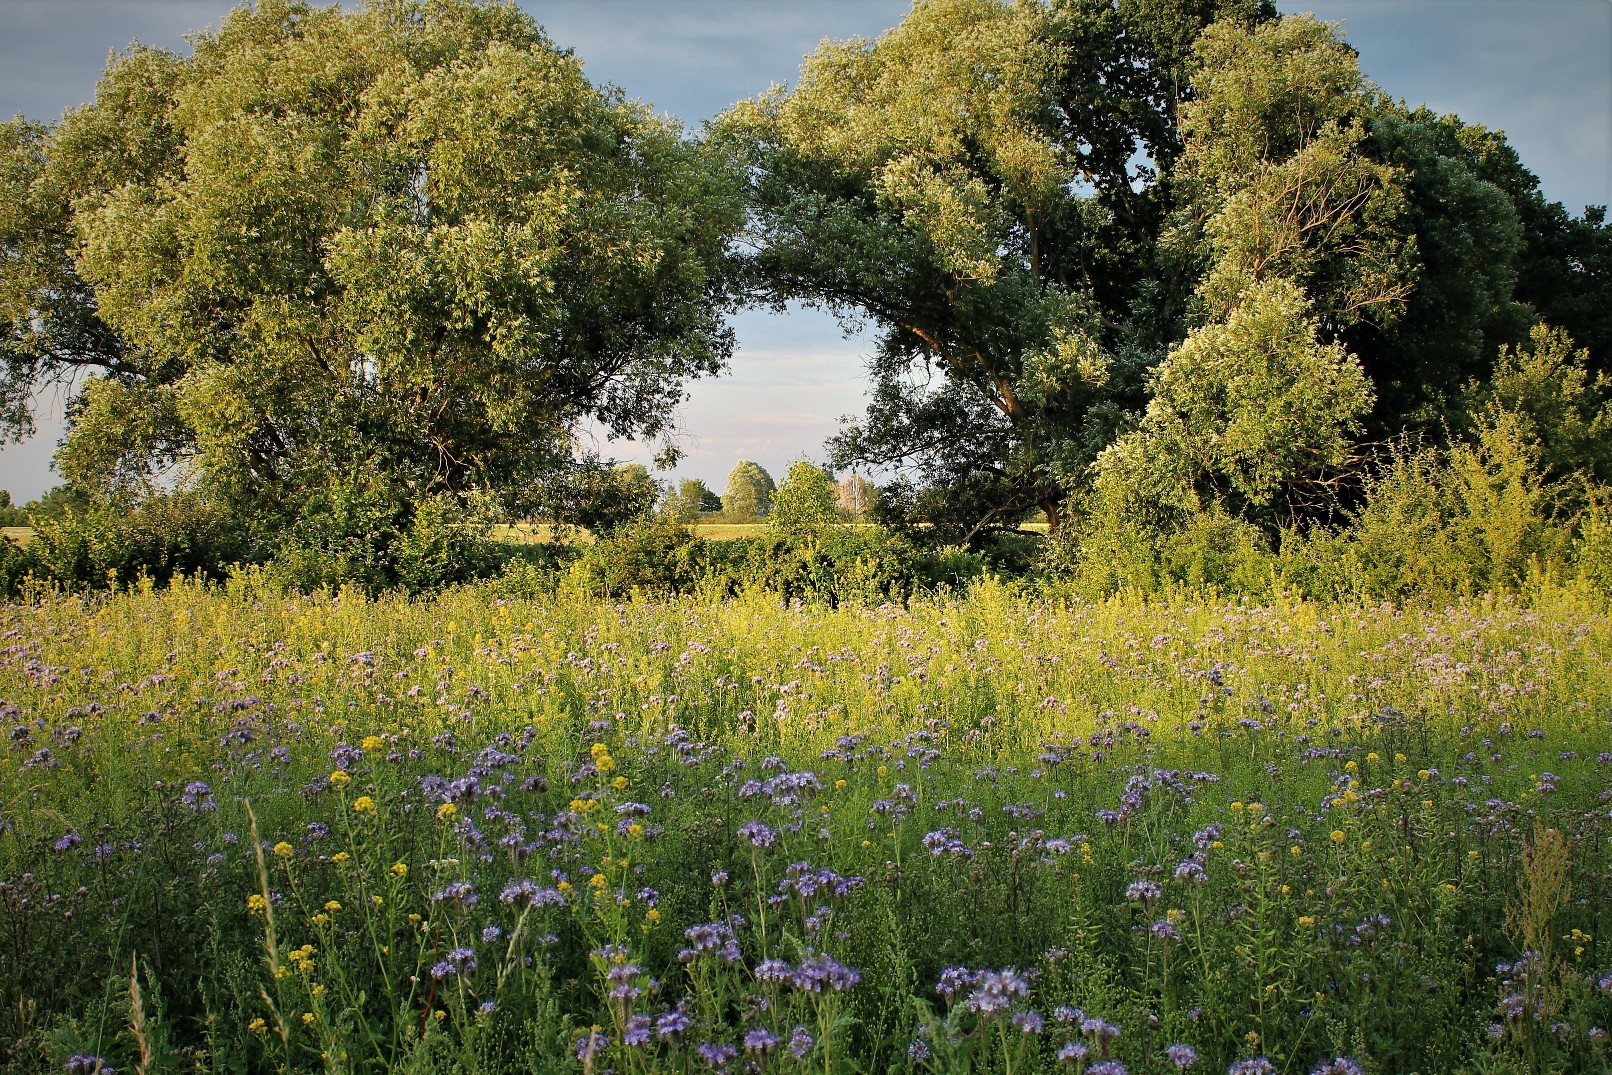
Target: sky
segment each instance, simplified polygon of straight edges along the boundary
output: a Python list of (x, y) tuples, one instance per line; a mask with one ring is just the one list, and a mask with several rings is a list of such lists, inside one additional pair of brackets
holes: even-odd
[[(1505, 132), (1548, 196), (1577, 214), (1585, 205), (1612, 203), (1612, 0), (1277, 0), (1284, 13), (1310, 12), (1341, 25), (1366, 74), (1390, 95)], [(826, 37), (873, 36), (899, 21), (910, 5), (901, 0), (522, 0), (557, 43), (575, 50), (592, 81), (610, 83), (695, 127), (735, 101), (795, 79), (801, 59)], [(694, 382), (679, 418), (685, 458), (672, 477), (698, 477), (720, 492), (735, 461), (748, 457), (780, 478), (792, 459), (823, 457), (823, 443), (844, 417), (863, 411), (870, 334), (845, 335), (833, 319), (814, 311), (792, 310), (785, 314), (751, 311), (735, 315), (738, 348), (727, 376)], [(133, 42), (184, 50), (184, 33), (216, 24), (230, 6), (229, 0), (0, 0), (0, 114), (47, 120), (90, 98), (110, 51)], [(62, 431), (60, 395), (40, 399), (40, 433), (27, 443), (0, 448), (0, 486), (22, 502), (56, 483), (48, 462)], [(604, 454), (648, 462), (649, 451), (638, 445), (601, 443)]]

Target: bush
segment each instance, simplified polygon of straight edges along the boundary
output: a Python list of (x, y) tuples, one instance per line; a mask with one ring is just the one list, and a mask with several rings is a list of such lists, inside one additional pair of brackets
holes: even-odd
[(130, 584), (142, 576), (164, 584), (176, 576), (224, 577), (229, 565), (246, 557), (249, 550), (244, 532), (220, 507), (192, 489), (149, 495), (134, 503), (92, 502), (83, 507), (62, 506), (56, 514), (34, 516), (34, 539), (24, 552), (34, 573), (71, 589)]

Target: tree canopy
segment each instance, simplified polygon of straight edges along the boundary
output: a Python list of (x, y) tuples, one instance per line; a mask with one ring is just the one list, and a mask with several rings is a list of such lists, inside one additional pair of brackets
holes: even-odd
[(195, 37), (192, 57), (137, 46), (113, 58), (92, 101), (50, 127), (14, 120), (0, 131), (0, 419), (13, 437), (29, 430), (28, 398), (51, 380), (80, 385), (59, 465), (70, 480), (135, 485), (181, 476), (256, 518), (299, 519), (355, 498), (389, 504), (439, 497), (460, 505), (479, 495), (519, 514), (539, 481), (576, 463), (579, 425), (589, 420), (613, 436), (665, 439), (686, 378), (720, 372), (730, 355), (724, 249), (742, 214), (732, 170), (668, 119), (584, 79), (581, 65), (512, 4), (478, 0), (372, 0), (354, 11), (264, 0), (232, 11), (216, 31)]
[[(811, 302), (880, 329), (869, 409), (833, 442), (833, 464), (891, 469), (902, 475), (891, 503), (941, 537), (974, 541), (1041, 508), (1055, 525), (1100, 473), (1116, 473), (1117, 452), (1196, 450), (1196, 458), (1171, 460), (1176, 502), (1233, 495), (1246, 505), (1302, 504), (1292, 492), (1345, 460), (1354, 437), (1447, 427), (1469, 380), (1488, 378), (1499, 346), (1521, 342), (1539, 315), (1575, 317), (1575, 331), (1605, 332), (1594, 302), (1612, 296), (1601, 215), (1572, 218), (1545, 203), (1501, 135), (1393, 102), (1367, 80), (1335, 27), (1254, 1), (920, 0), (900, 25), (876, 38), (826, 42), (807, 59), (796, 84), (735, 105), (718, 130), (748, 166), (752, 207), (748, 285), (763, 302)], [(1218, 380), (1239, 369), (1281, 397), (1258, 402)]]

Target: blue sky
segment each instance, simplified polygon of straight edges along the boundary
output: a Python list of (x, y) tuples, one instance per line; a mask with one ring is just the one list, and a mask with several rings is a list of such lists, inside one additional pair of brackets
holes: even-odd
[[(1307, 11), (1341, 24), (1367, 75), (1392, 96), (1504, 130), (1549, 197), (1577, 212), (1585, 205), (1612, 203), (1612, 2), (1596, 0), (1277, 0), (1283, 12)], [(575, 49), (590, 75), (695, 125), (740, 98), (794, 80), (801, 58), (825, 37), (872, 36), (899, 21), (910, 5), (901, 0), (523, 0), (557, 43)], [(845, 337), (830, 317), (797, 310), (786, 315), (747, 311), (735, 319), (740, 346), (727, 377), (694, 383), (681, 416), (686, 457), (675, 476), (702, 478), (719, 490), (735, 460), (753, 458), (778, 476), (793, 458), (818, 455), (841, 416), (862, 411), (868, 336)], [(0, 112), (47, 120), (90, 97), (109, 51), (131, 41), (182, 50), (184, 33), (218, 22), (229, 0), (0, 0)], [(29, 443), (0, 449), (0, 487), (25, 500), (55, 483), (47, 463), (61, 431), (59, 398), (43, 399), (41, 433)], [(604, 445), (604, 451), (627, 459), (639, 454), (634, 445)]]

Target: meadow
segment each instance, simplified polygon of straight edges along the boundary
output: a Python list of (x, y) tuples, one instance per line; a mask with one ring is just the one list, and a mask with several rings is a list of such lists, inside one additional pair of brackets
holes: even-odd
[(0, 608), (0, 1070), (7, 1072), (885, 1072), (1265, 1073), (1606, 1071), (1612, 1012), (1612, 634), (1602, 597), (1568, 590), (1421, 610), (1382, 605), (1119, 599), (1097, 604), (993, 581), (880, 607), (785, 605), (772, 595), (616, 603), (569, 591), (529, 602), (470, 587), (422, 600), (278, 593), (249, 570), (222, 585), (42, 596)]

